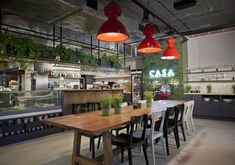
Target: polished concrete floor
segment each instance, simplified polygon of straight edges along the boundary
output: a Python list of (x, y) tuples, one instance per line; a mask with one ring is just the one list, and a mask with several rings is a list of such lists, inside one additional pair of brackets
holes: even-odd
[[(195, 119), (196, 126), (196, 130), (191, 137), (190, 135), (186, 143), (182, 140), (182, 136), (180, 133), (181, 145), (180, 149), (176, 149), (175, 142), (172, 135), (170, 141), (170, 157), (164, 158), (160, 145), (156, 145), (156, 164), (159, 165), (226, 165), (235, 165), (235, 122), (221, 121), (217, 120)], [(67, 165), (71, 164), (71, 159), (73, 139), (73, 133), (68, 131), (68, 132), (59, 133), (11, 145), (0, 147), (0, 165)], [(138, 148), (133, 151), (133, 165), (144, 165), (145, 163), (144, 157), (139, 148)], [(82, 154), (90, 156), (88, 139), (84, 137), (82, 140)], [(115, 164), (120, 165), (128, 165), (127, 153), (124, 159), (125, 163), (121, 163), (118, 156), (115, 157)], [(149, 162), (152, 164), (152, 159), (149, 148), (148, 151)], [(102, 153), (102, 146), (97, 152), (97, 154)]]

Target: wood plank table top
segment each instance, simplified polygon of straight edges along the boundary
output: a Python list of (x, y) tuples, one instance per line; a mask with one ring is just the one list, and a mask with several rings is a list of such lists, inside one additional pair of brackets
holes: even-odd
[(184, 101), (166, 100), (160, 100), (162, 101), (157, 101), (153, 102), (153, 108), (143, 108), (135, 109), (134, 110), (132, 106), (130, 106), (123, 108), (121, 114), (114, 114), (113, 110), (110, 111), (110, 116), (107, 117), (103, 116), (101, 111), (97, 111), (78, 114), (63, 116), (59, 117), (51, 118), (44, 120), (47, 123), (52, 124), (56, 126), (64, 128), (69, 129), (77, 130), (82, 133), (86, 133), (92, 135), (99, 135), (107, 131), (118, 127), (128, 123), (129, 122), (131, 117), (140, 115), (145, 114), (151, 115), (152, 111), (156, 111), (160, 109), (165, 109), (168, 107), (172, 107), (184, 103)]
[[(65, 116), (51, 118), (44, 120), (47, 123), (52, 124), (59, 127), (73, 129), (74, 131), (74, 140), (72, 160), (72, 165), (78, 165), (79, 163), (89, 165), (98, 165), (96, 164), (112, 165), (114, 164), (113, 159), (113, 154), (111, 142), (111, 134), (109, 130), (117, 128), (125, 124), (129, 124), (131, 116), (136, 116), (140, 115), (145, 114), (151, 115), (153, 111), (158, 111), (169, 107), (173, 107), (184, 103), (184, 101), (162, 100), (153, 102), (152, 108), (144, 108), (134, 109), (130, 106), (123, 108), (121, 114), (114, 114), (113, 109), (110, 113), (110, 116), (107, 117), (103, 116), (101, 111), (97, 111)], [(104, 162), (97, 162), (96, 160), (85, 157), (80, 154), (81, 144), (81, 136), (85, 134), (97, 136), (95, 135), (102, 135), (103, 142)]]

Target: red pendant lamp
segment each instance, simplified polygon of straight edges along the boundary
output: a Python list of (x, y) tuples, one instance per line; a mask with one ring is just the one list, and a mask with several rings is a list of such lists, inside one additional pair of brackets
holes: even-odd
[(153, 53), (161, 51), (161, 46), (158, 41), (153, 38), (153, 34), (155, 33), (155, 29), (156, 30), (154, 25), (149, 23), (145, 25), (143, 32), (145, 34), (145, 38), (140, 42), (137, 49), (138, 49), (138, 52), (143, 53)]
[(167, 49), (163, 52), (163, 54), (161, 58), (164, 59), (177, 59), (181, 56), (180, 55), (178, 51), (174, 46), (175, 42), (175, 40), (173, 36), (169, 36), (167, 39), (167, 41), (166, 41), (168, 45)]
[(108, 20), (104, 22), (101, 26), (98, 31), (98, 33), (96, 36), (97, 39), (102, 41), (109, 42), (119, 42), (127, 40), (129, 37), (127, 31), (125, 27), (117, 18), (120, 16), (121, 16), (121, 8), (116, 2), (112, 1), (105, 6), (104, 11), (105, 16), (109, 17), (108, 18)]

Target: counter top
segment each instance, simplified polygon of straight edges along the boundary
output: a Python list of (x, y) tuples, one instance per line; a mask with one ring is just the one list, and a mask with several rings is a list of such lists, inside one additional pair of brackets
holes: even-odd
[(235, 94), (229, 93), (183, 93), (186, 95), (228, 95), (235, 96)]
[(107, 91), (121, 91), (124, 89), (92, 89), (88, 90), (84, 89), (67, 89), (62, 91), (67, 92), (67, 91), (70, 92), (92, 92)]

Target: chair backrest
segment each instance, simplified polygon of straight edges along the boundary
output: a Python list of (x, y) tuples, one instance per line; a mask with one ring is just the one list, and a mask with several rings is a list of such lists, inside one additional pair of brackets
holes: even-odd
[(184, 104), (180, 105), (177, 106), (179, 112), (178, 113), (178, 119), (179, 121), (183, 121), (184, 115)]
[(190, 108), (190, 103), (191, 105), (190, 101), (188, 101), (184, 103), (184, 110), (183, 117), (183, 121), (186, 121), (188, 116), (189, 116)]
[(179, 106), (175, 106), (177, 107), (171, 107), (167, 108), (165, 116), (164, 129), (164, 131), (169, 132), (167, 131), (169, 122), (169, 117), (172, 116), (173, 118), (174, 126), (177, 127), (178, 125), (178, 118), (179, 110)]
[(128, 103), (127, 102), (123, 102), (122, 104), (121, 102), (121, 107), (127, 107), (128, 105)]
[(194, 102), (195, 104), (194, 100), (188, 101), (190, 102), (190, 106), (189, 110), (190, 108), (189, 113), (190, 118), (193, 114), (194, 106)]
[(141, 100), (139, 101), (141, 104), (142, 109), (143, 108), (147, 106), (146, 100)]
[(142, 122), (142, 127), (143, 127), (141, 135), (140, 140), (144, 140), (145, 138), (146, 129), (148, 121), (148, 115), (146, 114), (143, 115), (131, 117), (130, 122), (129, 141), (130, 146), (132, 144), (132, 140), (135, 126), (137, 124), (141, 124)]
[(150, 134), (150, 138), (153, 138), (154, 140), (155, 128), (156, 121), (160, 120), (161, 121), (160, 123), (160, 127), (158, 131), (158, 132), (162, 132), (163, 134), (163, 129), (165, 118), (165, 111), (167, 110), (163, 109), (161, 111), (153, 112), (152, 113), (152, 122)]

